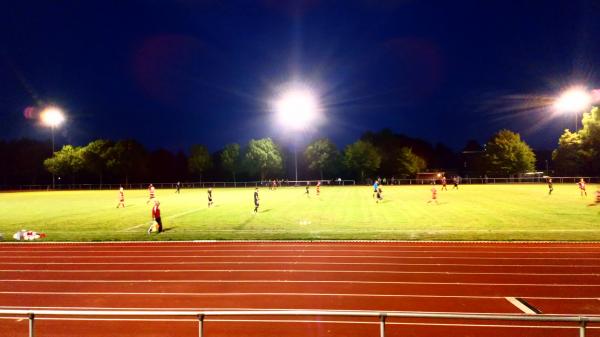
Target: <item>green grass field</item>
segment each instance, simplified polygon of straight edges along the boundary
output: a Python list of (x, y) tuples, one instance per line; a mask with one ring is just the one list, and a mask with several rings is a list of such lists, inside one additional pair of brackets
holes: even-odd
[(47, 233), (46, 241), (155, 240), (236, 239), (356, 239), (439, 240), (600, 240), (600, 207), (587, 207), (594, 199), (595, 186), (590, 186), (587, 197), (581, 197), (575, 184), (556, 184), (553, 195), (548, 197), (546, 184), (531, 185), (462, 185), (459, 190), (439, 191), (439, 205), (426, 204), (430, 197), (430, 186), (383, 186), (384, 201), (376, 205), (370, 186), (323, 187), (319, 198), (311, 187), (311, 197), (305, 197), (303, 187), (281, 188), (275, 191), (260, 188), (261, 205), (259, 214), (253, 215), (253, 189), (213, 189), (215, 205), (209, 209), (206, 203), (206, 190), (183, 190), (179, 196), (172, 190), (156, 190), (160, 203), (165, 233), (148, 235), (146, 231), (151, 219), (151, 205), (146, 204), (147, 190), (126, 191), (126, 209), (116, 209), (117, 191), (22, 192), (0, 194), (0, 231), (6, 240), (12, 240), (12, 234), (21, 228)]

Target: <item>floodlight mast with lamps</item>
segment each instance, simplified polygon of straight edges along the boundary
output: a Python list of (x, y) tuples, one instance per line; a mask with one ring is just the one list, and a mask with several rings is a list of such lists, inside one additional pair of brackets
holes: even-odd
[(576, 87), (567, 90), (559, 96), (554, 105), (557, 110), (561, 112), (574, 113), (575, 115), (575, 131), (579, 130), (578, 129), (578, 119), (579, 113), (588, 108), (589, 108), (592, 102), (592, 97), (588, 90), (584, 88), (580, 87)]
[[(65, 117), (63, 111), (55, 106), (51, 106), (46, 108), (42, 111), (40, 115), (40, 119), (43, 125), (51, 127), (52, 149), (52, 155), (55, 151), (55, 139), (54, 134), (55, 128), (61, 124), (65, 121)], [(55, 187), (55, 176), (53, 172), (52, 177), (52, 189), (56, 188)]]
[[(309, 124), (318, 118), (319, 108), (318, 102), (314, 94), (306, 88), (297, 88), (284, 92), (274, 104), (275, 111), (278, 122), (285, 127), (297, 133), (307, 128)], [(294, 144), (295, 181), (298, 182), (297, 155), (297, 140)]]

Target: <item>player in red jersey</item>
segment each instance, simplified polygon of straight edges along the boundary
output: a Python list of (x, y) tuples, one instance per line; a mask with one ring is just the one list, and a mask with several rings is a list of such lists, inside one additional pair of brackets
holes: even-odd
[(156, 231), (159, 233), (163, 231), (162, 226), (161, 215), (159, 205), (160, 207), (160, 203), (159, 201), (155, 199), (154, 201), (154, 205), (152, 209), (152, 218), (153, 222), (148, 230), (148, 234), (149, 234), (153, 231), (153, 227), (154, 227), (156, 222), (157, 227)]
[(125, 208), (124, 199), (124, 190), (122, 186), (121, 186), (119, 190), (119, 202), (116, 208), (122, 207)]
[(436, 202), (434, 203), (438, 204), (437, 197), (437, 190), (434, 185), (431, 189), (431, 194), (432, 192), (431, 198), (428, 202), (428, 204), (432, 202)]
[(316, 193), (318, 197), (320, 195), (320, 191), (321, 181), (318, 181), (316, 187)]
[(147, 201), (147, 205), (151, 200), (155, 199), (155, 186), (154, 188), (153, 184), (150, 184), (148, 188), (149, 195), (149, 199)]
[(586, 185), (585, 181), (582, 177), (578, 183), (578, 184), (580, 191), (580, 195), (583, 196), (587, 196)]

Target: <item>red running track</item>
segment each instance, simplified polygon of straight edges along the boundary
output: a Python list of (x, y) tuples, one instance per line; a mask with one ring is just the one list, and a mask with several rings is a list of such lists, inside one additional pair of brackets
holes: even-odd
[[(317, 309), (521, 314), (525, 313), (506, 298), (521, 298), (537, 311), (545, 314), (600, 315), (600, 244), (590, 243), (334, 242), (298, 243), (290, 242), (168, 242), (156, 243), (43, 244), (0, 244), (0, 309), (108, 309), (131, 310), (290, 309)], [(206, 318), (206, 337), (237, 336), (241, 337), (318, 336), (379, 336), (376, 319), (324, 317), (240, 317), (236, 318)], [(197, 336), (197, 320), (183, 317), (106, 319), (40, 317), (36, 322), (37, 337), (56, 336)], [(515, 322), (388, 319), (386, 336), (579, 336), (576, 325), (565, 323), (550, 324)], [(0, 317), (0, 336), (27, 336), (27, 320), (20, 317)], [(600, 327), (591, 325), (587, 336), (600, 336)]]

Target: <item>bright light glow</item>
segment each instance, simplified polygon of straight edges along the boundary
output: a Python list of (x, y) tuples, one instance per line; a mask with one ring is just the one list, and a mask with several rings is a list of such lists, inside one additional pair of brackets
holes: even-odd
[(319, 105), (316, 96), (307, 88), (294, 88), (284, 92), (275, 102), (274, 107), (278, 122), (286, 127), (296, 130), (301, 130), (305, 128), (313, 121), (317, 119), (319, 111)]
[(584, 88), (579, 87), (577, 88), (572, 88), (564, 92), (556, 101), (554, 105), (555, 109), (561, 112), (581, 112), (589, 108), (592, 101), (592, 97), (588, 90)]
[(52, 106), (46, 108), (41, 112), (40, 117), (41, 121), (44, 125), (52, 127), (56, 127), (61, 124), (65, 121), (65, 117), (63, 112), (59, 108)]

